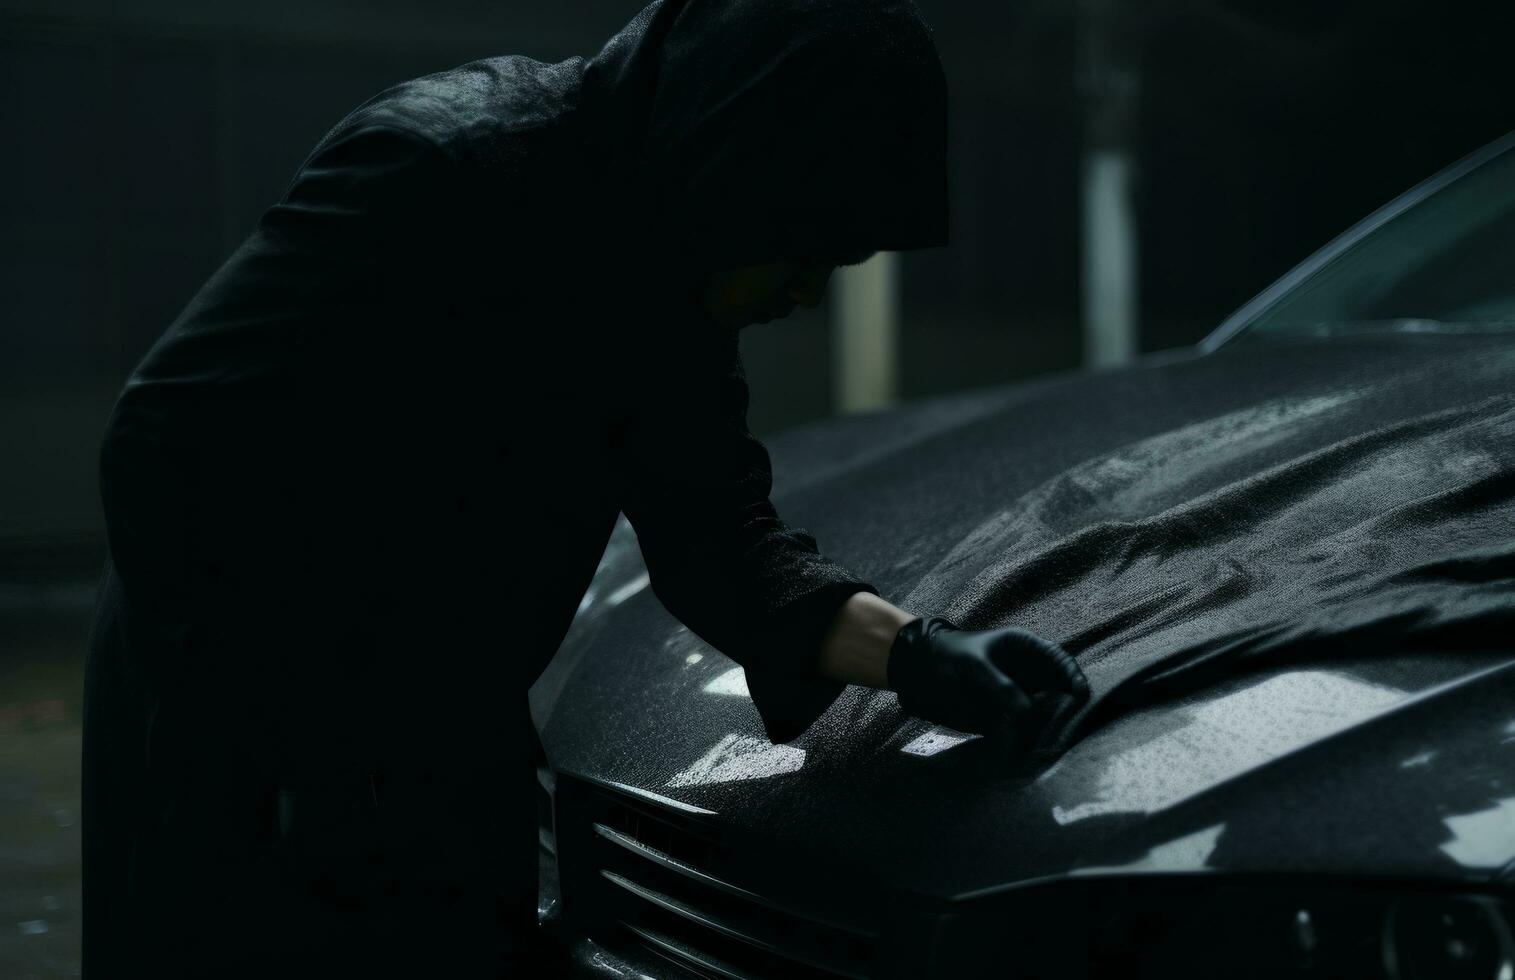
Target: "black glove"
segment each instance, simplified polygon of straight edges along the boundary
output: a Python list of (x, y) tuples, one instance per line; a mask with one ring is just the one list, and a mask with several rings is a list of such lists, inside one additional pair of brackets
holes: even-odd
[(1055, 644), (1026, 631), (1009, 627), (972, 631), (961, 630), (939, 617), (913, 620), (898, 631), (887, 662), (887, 681), (905, 712), (964, 732), (1010, 737), (1018, 748), (1029, 748), (1049, 722), (1088, 700), (1089, 683), (1072, 657)]

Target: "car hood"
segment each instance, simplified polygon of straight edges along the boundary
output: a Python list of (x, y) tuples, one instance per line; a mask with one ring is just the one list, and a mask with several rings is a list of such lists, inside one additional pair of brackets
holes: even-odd
[[(1515, 858), (1515, 655), (1507, 634), (1477, 643), (1477, 633), (1428, 631), (1408, 644), (1371, 632), (1334, 643), (1328, 630), (1257, 649), (1139, 698), (1113, 699), (1072, 731), (1051, 768), (1026, 776), (994, 745), (902, 715), (891, 692), (852, 687), (797, 741), (771, 745), (746, 694), (742, 670), (671, 618), (652, 595), (631, 528), (621, 522), (562, 648), (532, 690), (533, 711), (553, 768), (714, 821), (796, 853), (827, 854), (886, 886), (951, 899), (1051, 875), (1207, 869), (1491, 877)], [(951, 611), (961, 620), (1020, 621), (1063, 641), (1069, 634), (1046, 616), (1086, 616), (1056, 604), (991, 607), (996, 584), (1025, 571), (996, 572), (1020, 551), (1041, 553), (1098, 526), (1134, 526), (1296, 464), (1364, 429), (1470, 410), (1501, 418), (1515, 378), (1515, 345), (1510, 338), (1397, 336), (1231, 345), (1213, 354), (1168, 353), (1121, 371), (1063, 376), (814, 425), (774, 439), (775, 503), (786, 520), (814, 532), (828, 554), (870, 578), (887, 598), (916, 613)], [(1125, 648), (1151, 651), (1177, 639), (1116, 632), (1086, 642), (1092, 684)], [(1320, 615), (1284, 583), (1273, 594), (1302, 622)], [(1230, 614), (1222, 602), (1186, 610), (1186, 630)], [(1509, 595), (1509, 570), (1484, 590)], [(1129, 566), (1129, 548), (1101, 560)]]

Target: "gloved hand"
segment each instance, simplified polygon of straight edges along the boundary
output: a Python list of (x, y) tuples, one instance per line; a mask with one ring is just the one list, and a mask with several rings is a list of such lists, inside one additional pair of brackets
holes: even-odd
[(901, 628), (893, 641), (887, 665), (888, 686), (896, 692), (902, 709), (907, 713), (968, 733), (1008, 736), (1020, 750), (1033, 745), (1044, 726), (1088, 699), (1089, 685), (1074, 659), (1058, 646), (1025, 630), (1008, 627), (974, 631), (960, 630), (942, 618), (916, 619)]

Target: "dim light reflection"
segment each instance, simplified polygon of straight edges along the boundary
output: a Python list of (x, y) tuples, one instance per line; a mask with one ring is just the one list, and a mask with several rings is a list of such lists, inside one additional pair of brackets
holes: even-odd
[(803, 766), (806, 755), (804, 750), (788, 745), (770, 743), (765, 739), (733, 733), (726, 736), (691, 765), (675, 775), (665, 785), (669, 787), (684, 787), (760, 779), (795, 772)]
[(1166, 872), (1197, 871), (1206, 869), (1209, 861), (1225, 828), (1225, 823), (1220, 823), (1185, 835), (1153, 847), (1141, 858), (1123, 865), (1086, 867), (1075, 869), (1074, 874), (1095, 874), (1117, 870), (1122, 872), (1141, 871)]
[(724, 696), (750, 697), (744, 669), (739, 666), (728, 669), (718, 675), (704, 686), (703, 691), (707, 693)]
[(1400, 689), (1368, 683), (1325, 671), (1295, 671), (1272, 678), (1179, 712), (1180, 725), (1132, 746), (1134, 717), (1095, 733), (1074, 750), (1080, 757), (1079, 768), (1098, 771), (1094, 787), (1070, 805), (1056, 804), (1051, 811), (1055, 821), (1064, 825), (1103, 814), (1155, 811), (1172, 805), (1278, 757), (1389, 709), (1408, 696)]
[(643, 573), (624, 585), (614, 590), (606, 596), (605, 601), (607, 605), (613, 607), (618, 605), (645, 589), (650, 583), (649, 574)]
[(1461, 866), (1478, 869), (1492, 869), (1501, 868), (1515, 859), (1515, 796), (1499, 799), (1488, 809), (1448, 817), (1443, 820), (1454, 838), (1439, 848)]

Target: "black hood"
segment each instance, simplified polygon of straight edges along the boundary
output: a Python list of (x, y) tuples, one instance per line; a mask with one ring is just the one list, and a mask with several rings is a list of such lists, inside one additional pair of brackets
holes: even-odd
[(928, 29), (909, 0), (661, 0), (648, 6), (585, 67), (582, 107), (634, 213), (627, 220), (635, 235), (654, 234), (661, 253), (710, 269), (795, 257), (828, 257), (942, 245), (947, 239), (945, 79)]

